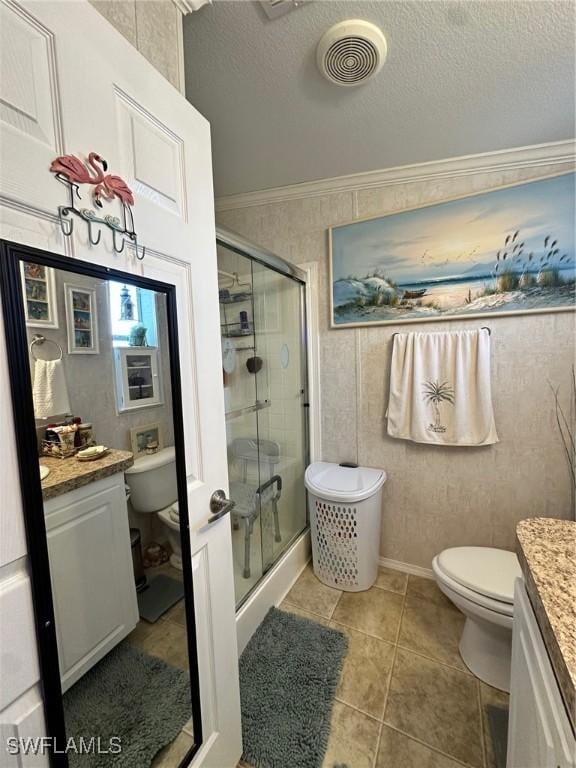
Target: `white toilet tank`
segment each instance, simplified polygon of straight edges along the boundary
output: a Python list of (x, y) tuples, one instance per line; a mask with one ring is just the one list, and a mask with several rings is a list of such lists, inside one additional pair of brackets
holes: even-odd
[(130, 500), (135, 511), (141, 513), (152, 513), (168, 507), (178, 499), (174, 447), (169, 447), (152, 454), (144, 456), (135, 460), (133, 466), (125, 470), (125, 479), (131, 491)]

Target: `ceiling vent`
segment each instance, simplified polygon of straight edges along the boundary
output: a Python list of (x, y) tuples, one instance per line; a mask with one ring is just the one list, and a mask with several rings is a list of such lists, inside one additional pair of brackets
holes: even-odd
[(260, 0), (261, 5), (268, 18), (272, 20), (284, 15), (289, 12), (298, 8), (312, 0)]
[(321, 72), (330, 82), (342, 86), (356, 86), (364, 83), (378, 72), (386, 59), (387, 51), (386, 40), (381, 30), (372, 23), (361, 20), (348, 20), (334, 25), (320, 39), (317, 49), (317, 64)]

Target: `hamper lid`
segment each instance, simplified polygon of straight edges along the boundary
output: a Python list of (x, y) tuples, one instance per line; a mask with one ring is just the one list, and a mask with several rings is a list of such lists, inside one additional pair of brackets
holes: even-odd
[(382, 469), (348, 466), (342, 466), (334, 463), (316, 462), (308, 466), (305, 473), (305, 484), (308, 490), (317, 496), (334, 501), (355, 502), (363, 500), (375, 494), (379, 491), (386, 479), (386, 474)]

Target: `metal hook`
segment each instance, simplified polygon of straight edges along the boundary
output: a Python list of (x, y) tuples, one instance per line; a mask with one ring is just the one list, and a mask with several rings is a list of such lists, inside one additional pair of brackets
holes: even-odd
[(124, 227), (127, 231), (134, 233), (134, 221), (132, 209), (125, 203), (123, 203)]
[(55, 178), (60, 182), (64, 184), (68, 189), (70, 202), (70, 206), (74, 208), (74, 191), (80, 200), (81, 198), (79, 189), (79, 185), (73, 182), (65, 176), (60, 173), (56, 173)]
[(141, 261), (144, 259), (145, 255), (145, 250), (146, 252), (145, 246), (142, 247), (142, 253), (143, 254), (139, 255), (138, 247), (137, 236), (134, 234), (131, 239), (133, 240), (134, 247), (136, 258)]
[(86, 217), (85, 221), (86, 220), (88, 228), (88, 234), (91, 245), (95, 246), (99, 244), (101, 237), (101, 230), (98, 230), (97, 238), (93, 240), (92, 233), (92, 223), (89, 218), (88, 220)]
[(64, 206), (58, 206), (58, 214), (60, 226), (62, 231), (65, 236), (71, 236), (73, 231), (74, 223), (73, 219), (66, 219), (62, 218), (69, 215), (69, 208)]
[(115, 229), (112, 230), (113, 234), (113, 247), (115, 252), (119, 254), (123, 252), (125, 245), (125, 241), (123, 237), (121, 238), (122, 246), (123, 247), (119, 248), (117, 246), (116, 238), (116, 234), (117, 234)]

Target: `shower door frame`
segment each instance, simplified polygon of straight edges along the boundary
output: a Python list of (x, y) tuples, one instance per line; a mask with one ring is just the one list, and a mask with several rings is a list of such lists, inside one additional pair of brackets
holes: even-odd
[[(312, 429), (311, 420), (310, 385), (309, 334), (308, 312), (309, 288), (307, 271), (269, 251), (224, 228), (216, 226), (216, 240), (217, 244), (292, 280), (299, 285), (301, 294), (300, 309), (300, 359), (302, 374), (302, 395), (304, 414), (304, 467), (307, 467), (311, 459), (311, 439)], [(306, 501), (306, 525), (296, 539), (271, 563), (263, 571), (259, 579), (236, 606), (237, 613), (246, 603), (267, 575), (298, 540), (309, 528), (308, 506)], [(312, 409), (312, 418), (317, 418), (316, 409)]]

